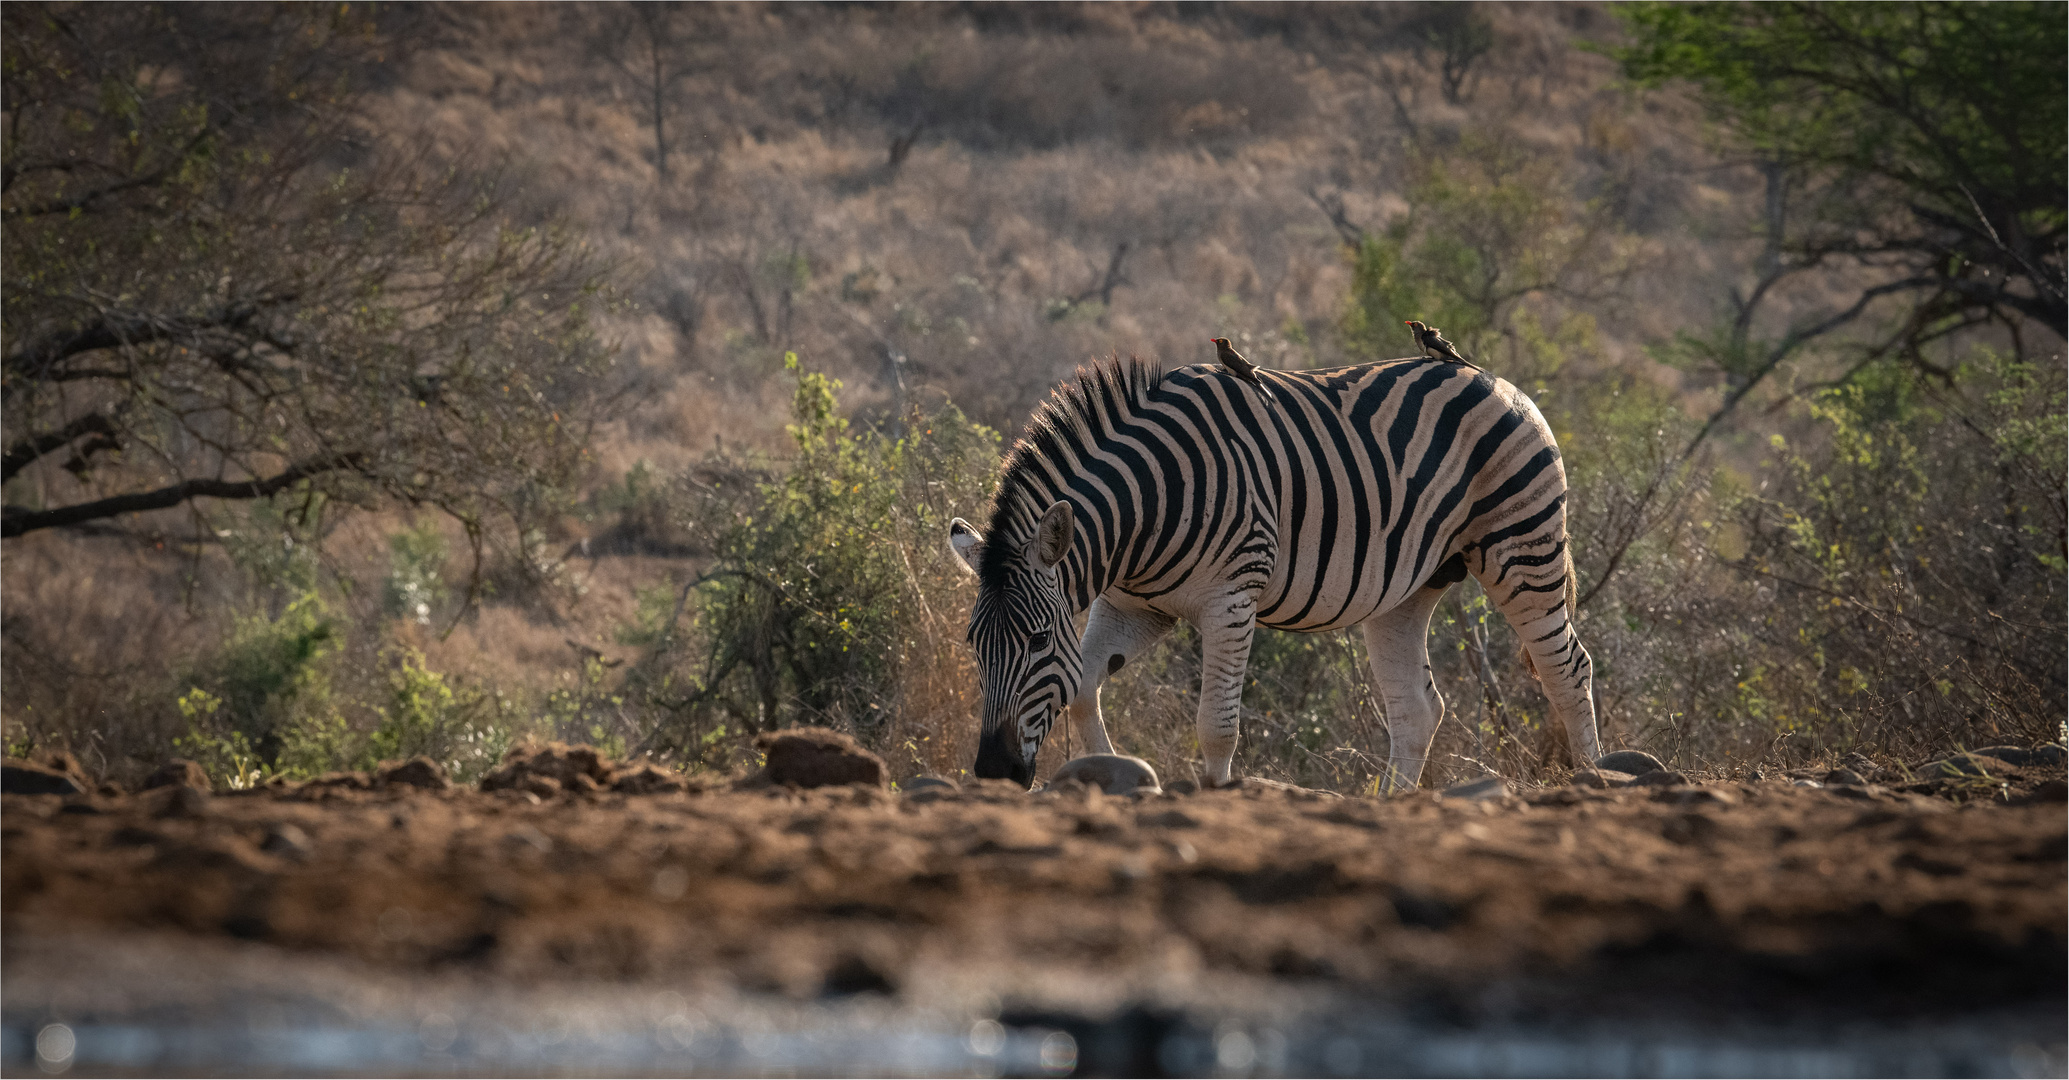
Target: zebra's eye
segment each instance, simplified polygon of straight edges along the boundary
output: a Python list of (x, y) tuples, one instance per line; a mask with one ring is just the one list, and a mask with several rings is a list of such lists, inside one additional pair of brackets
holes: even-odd
[(1052, 640), (1052, 634), (1048, 631), (1040, 631), (1031, 636), (1028, 643), (1028, 647), (1031, 652), (1041, 652), (1047, 650)]

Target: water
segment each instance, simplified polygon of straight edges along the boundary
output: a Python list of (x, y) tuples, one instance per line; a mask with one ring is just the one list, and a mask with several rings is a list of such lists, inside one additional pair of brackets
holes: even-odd
[(0, 1061), (8, 1074), (413, 1075), (964, 1076), (1175, 1075), (1198, 1076), (1680, 1077), (2063, 1076), (2063, 1046), (2018, 1041), (1985, 1026), (1857, 1033), (1822, 1044), (1745, 1038), (1558, 1036), (1544, 1032), (1434, 1032), (1384, 1023), (1335, 1023), (1288, 1031), (1223, 1023), (1210, 1029), (1179, 1018), (1145, 1025), (1138, 1015), (1075, 1022), (1075, 1028), (978, 1020), (966, 1029), (884, 1026), (830, 1013), (818, 1025), (797, 1030), (751, 1030), (663, 1020), (645, 1029), (573, 1032), (460, 1023), (438, 1012), (413, 1025), (169, 1026), (138, 1023), (43, 1023), (12, 1015), (0, 1020)]

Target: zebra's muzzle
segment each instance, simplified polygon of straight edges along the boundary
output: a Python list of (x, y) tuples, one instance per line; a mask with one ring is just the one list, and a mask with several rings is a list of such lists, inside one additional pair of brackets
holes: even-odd
[(992, 779), (1009, 779), (1024, 788), (1032, 786), (1034, 772), (1032, 764), (1022, 758), (1016, 740), (1009, 736), (988, 732), (981, 736), (974, 771), (979, 778)]

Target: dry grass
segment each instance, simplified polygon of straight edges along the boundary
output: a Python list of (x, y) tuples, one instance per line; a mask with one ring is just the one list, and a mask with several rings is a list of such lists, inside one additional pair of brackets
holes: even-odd
[[(424, 144), (462, 168), (495, 166), (533, 219), (563, 218), (613, 261), (638, 305), (611, 326), (623, 345), (616, 399), (593, 445), (592, 490), (617, 482), (638, 464), (674, 478), (712, 451), (787, 453), (786, 349), (846, 381), (842, 403), (867, 424), (907, 403), (952, 399), (974, 418), (1011, 433), (1054, 382), (1090, 355), (1137, 354), (1173, 365), (1206, 360), (1205, 338), (1225, 333), (1265, 363), (1292, 368), (1338, 362), (1349, 269), (1339, 233), (1313, 196), (1341, 199), (1346, 219), (1374, 232), (1409, 211), (1410, 145), (1448, 152), (1469, 136), (1499, 136), (1604, 214), (1639, 271), (1602, 296), (1533, 298), (1549, 316), (1585, 312), (1594, 335), (1552, 382), (1561, 392), (1606, 372), (1636, 382), (1698, 417), (1720, 399), (1716, 377), (1655, 362), (1646, 347), (1709, 322), (1758, 249), (1759, 177), (1713, 154), (1692, 105), (1667, 93), (1634, 99), (1612, 85), (1608, 60), (1575, 46), (1616, 32), (1597, 6), (1488, 5), (1497, 45), (1457, 104), (1442, 97), (1434, 56), (1417, 44), (1411, 6), (1032, 7), (1028, 8), (697, 6), (676, 15), (668, 96), (669, 179), (660, 181), (643, 87), (611, 58), (632, 40), (605, 6), (428, 7), (398, 11), (392, 80), (368, 89), (369, 137)], [(209, 650), (236, 614), (269, 603), (217, 550), (158, 546), (189, 526), (165, 512), (118, 538), (44, 534), (7, 542), (4, 716), (8, 738), (102, 746), (111, 760), (163, 753), (178, 673)], [(618, 643), (645, 590), (691, 580), (709, 561), (677, 552), (579, 550), (619, 524), (611, 513), (569, 513), (534, 546), (547, 565), (527, 567), (523, 539), (499, 522), (488, 537), (484, 603), (453, 626), (390, 621), (380, 607), (391, 536), (411, 520), (392, 510), (350, 518), (324, 541), (326, 579), (351, 619), (359, 684), (378, 687), (382, 642), (412, 643), (434, 668), (528, 704), (583, 677), (578, 644), (634, 666), (642, 650)], [(930, 537), (902, 537), (918, 619), (898, 666), (898, 707), (881, 745), (895, 772), (958, 773), (974, 756), (975, 678), (962, 636), (970, 590)], [(1506, 743), (1457, 630), (1440, 629), (1433, 664), (1450, 709), (1432, 756), (1431, 780), (1476, 773), (1482, 760), (1519, 775), (1541, 769), (1543, 702), (1507, 660), (1515, 651), (1499, 626), (1486, 643), (1514, 740)], [(1336, 681), (1331, 747), (1300, 749), (1285, 716), (1250, 717), (1244, 767), (1298, 781), (1362, 787), (1385, 752), (1383, 727), (1362, 691), (1362, 641), (1327, 640)], [(1116, 742), (1179, 775), (1192, 766), (1193, 661), (1176, 645), (1154, 664), (1132, 665), (1107, 693)], [(1631, 674), (1678, 662), (1681, 647), (1623, 627), (1620, 613), (1582, 630), (1605, 667), (1605, 745), (1662, 738), (1661, 698)], [(1846, 288), (1840, 272), (1805, 281), (1766, 316), (1777, 326)], [(463, 535), (448, 522), (445, 581), (462, 591), (472, 571)], [(1722, 442), (1717, 459), (1746, 476), (1759, 470), (1764, 440)], [(1701, 585), (1722, 612), (1754, 603), (1742, 587), (1714, 574)], [(1742, 759), (1764, 738), (1751, 729), (1726, 741)], [(1658, 544), (1691, 559), (1699, 538), (1679, 534)], [(1059, 730), (1041, 768), (1081, 743)], [(1666, 603), (1656, 582), (1617, 602)], [(1691, 666), (1725, 663), (1721, 652), (1686, 656)], [(1801, 422), (1778, 413), (1770, 423), (1794, 436)], [(885, 354), (902, 354), (902, 392)], [(1731, 680), (1723, 666), (1689, 677)], [(893, 141), (917, 132), (898, 162)]]

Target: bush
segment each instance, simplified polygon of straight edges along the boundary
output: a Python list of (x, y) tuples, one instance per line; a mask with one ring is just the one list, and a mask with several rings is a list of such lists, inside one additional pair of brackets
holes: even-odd
[[(795, 380), (790, 435), (797, 452), (789, 462), (707, 460), (709, 482), (689, 479), (692, 531), (709, 538), (718, 562), (687, 589), (683, 599), (691, 624), (681, 632), (687, 646), (673, 663), (635, 672), (632, 682), (667, 715), (653, 744), (690, 757), (707, 753), (706, 736), (722, 727), (737, 737), (801, 723), (850, 731), (879, 750), (907, 740), (920, 757), (938, 756), (952, 726), (960, 727), (975, 680), (959, 648), (968, 591), (943, 539), (953, 513), (982, 504), (997, 460), (998, 436), (948, 405), (891, 419), (888, 428), (853, 432), (837, 414), (839, 381), (804, 368), (791, 353), (785, 361)], [(677, 642), (679, 611), (659, 628), (634, 632), (665, 650)]]

